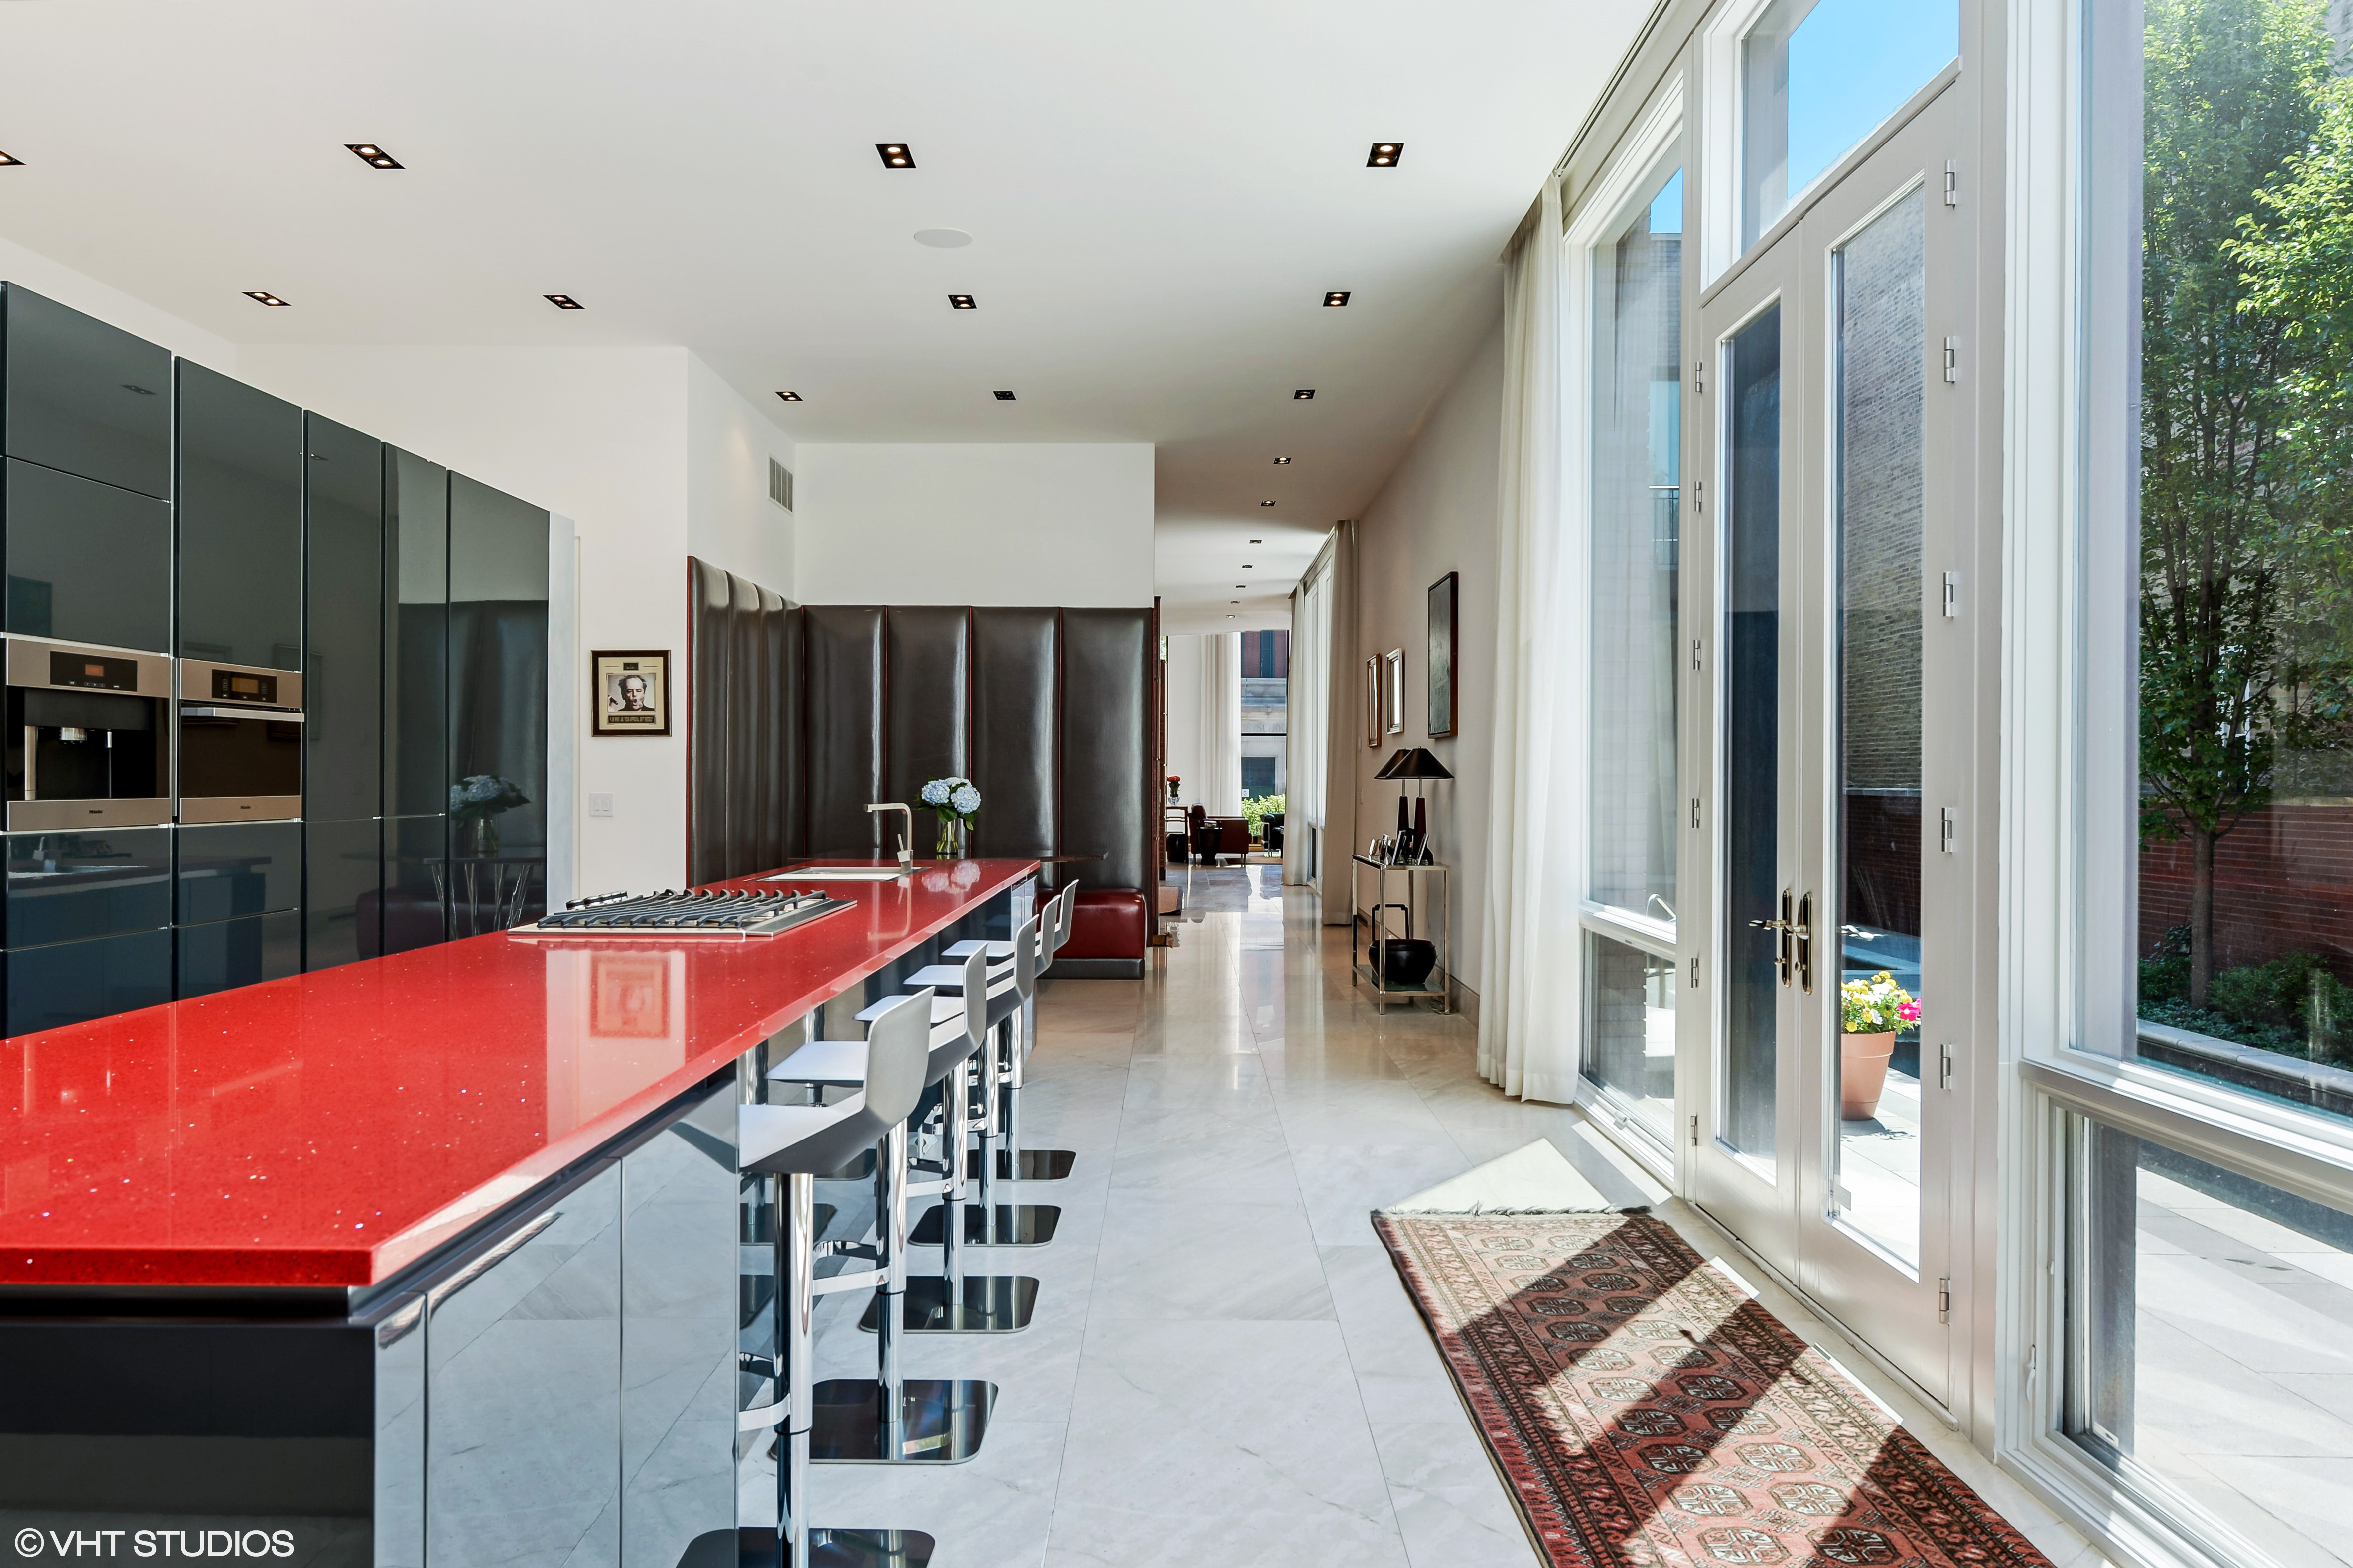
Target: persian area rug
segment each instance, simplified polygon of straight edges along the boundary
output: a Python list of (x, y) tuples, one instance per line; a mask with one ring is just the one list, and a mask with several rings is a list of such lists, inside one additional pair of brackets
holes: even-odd
[(1548, 1562), (1572, 1568), (1714, 1568), (1715, 1564), (1928, 1568), (2051, 1568), (2045, 1558), (1849, 1379), (1692, 1251), (1666, 1223), (1646, 1214), (1380, 1214), (1373, 1219)]

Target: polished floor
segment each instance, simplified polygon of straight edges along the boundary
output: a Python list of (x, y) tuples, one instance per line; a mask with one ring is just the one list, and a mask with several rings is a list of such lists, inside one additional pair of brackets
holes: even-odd
[[(1513, 1101), (1477, 1078), (1469, 1022), (1393, 1006), (1384, 1017), (1348, 981), (1345, 929), (1321, 927), (1311, 895), (1280, 887), (1278, 866), (1194, 873), (1198, 902), (1145, 982), (1050, 981), (1041, 1001), (1024, 1143), (1078, 1151), (1069, 1180), (1010, 1188), (1027, 1202), (1061, 1206), (1060, 1229), (1050, 1246), (969, 1253), (993, 1272), (1033, 1274), (1043, 1285), (1033, 1327), (1015, 1336), (911, 1338), (903, 1359), (908, 1376), (990, 1377), (1002, 1390), (982, 1453), (967, 1464), (932, 1469), (824, 1466), (813, 1481), (816, 1524), (919, 1528), (938, 1537), (940, 1568), (1196, 1565), (1282, 1568), (1524, 1568), (1539, 1561), (1368, 1221), (1369, 1211), (1544, 1136), (1616, 1200), (1654, 1203), (1708, 1257), (1731, 1252), (1704, 1219), (1665, 1197), (1572, 1109)], [(2082, 1542), (1767, 1283), (1764, 1303), (1854, 1373), (2064, 1568), (2094, 1561)], [(873, 1340), (855, 1329), (856, 1302), (836, 1297), (820, 1308), (820, 1376), (871, 1374)]]

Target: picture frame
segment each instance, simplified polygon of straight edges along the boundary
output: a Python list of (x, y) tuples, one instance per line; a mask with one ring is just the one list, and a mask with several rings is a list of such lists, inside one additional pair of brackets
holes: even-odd
[(1401, 649), (1390, 650), (1384, 657), (1385, 669), (1383, 717), (1385, 733), (1388, 735), (1403, 734), (1404, 656)]
[(598, 736), (669, 736), (671, 733), (670, 653), (667, 651), (597, 651), (591, 653), (592, 735)]
[(1366, 725), (1366, 744), (1368, 748), (1378, 748), (1382, 735), (1382, 712), (1380, 670), (1378, 660), (1367, 657), (1364, 662), (1364, 678)]
[(1428, 735), (1432, 739), (1455, 736), (1458, 727), (1458, 699), (1455, 688), (1455, 673), (1459, 645), (1459, 572), (1449, 572), (1431, 585), (1428, 592)]

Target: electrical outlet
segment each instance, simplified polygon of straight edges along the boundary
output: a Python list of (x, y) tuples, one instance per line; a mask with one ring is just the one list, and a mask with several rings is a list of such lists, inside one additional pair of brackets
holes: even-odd
[(613, 794), (591, 792), (588, 796), (588, 815), (593, 818), (612, 818), (615, 814), (615, 798)]

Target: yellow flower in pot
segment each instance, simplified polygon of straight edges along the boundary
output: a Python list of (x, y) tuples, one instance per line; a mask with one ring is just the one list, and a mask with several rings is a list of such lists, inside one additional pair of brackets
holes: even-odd
[(1841, 1033), (1840, 1044), (1840, 1113), (1842, 1120), (1865, 1120), (1874, 1118), (1883, 1087), (1888, 1064), (1898, 1033), (1921, 1022), (1921, 1004), (1893, 980), (1892, 973), (1883, 969), (1870, 978), (1849, 980), (1841, 986)]

